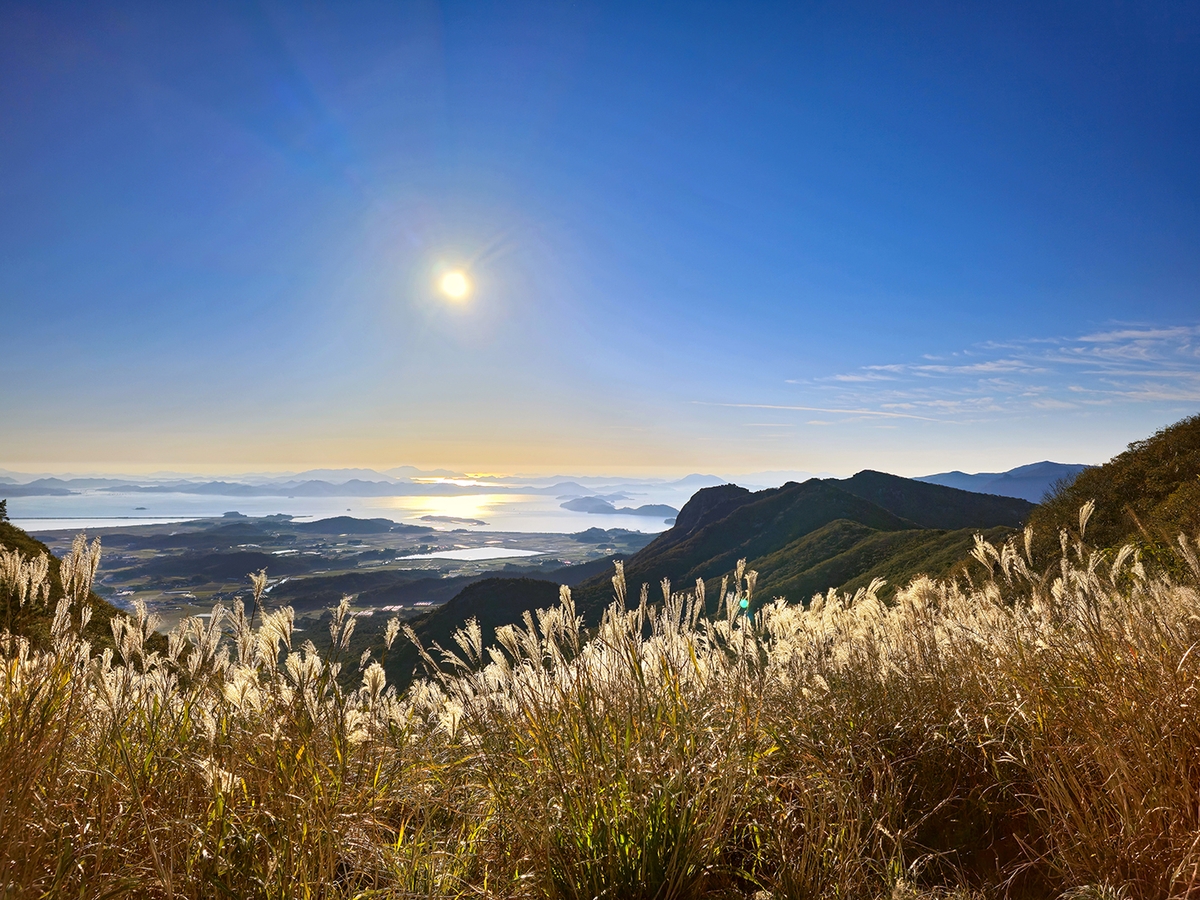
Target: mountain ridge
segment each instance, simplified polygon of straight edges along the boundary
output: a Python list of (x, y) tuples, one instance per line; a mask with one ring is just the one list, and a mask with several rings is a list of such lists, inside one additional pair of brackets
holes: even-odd
[[(656, 583), (666, 577), (682, 587), (691, 585), (697, 578), (715, 581), (732, 570), (738, 559), (746, 558), (750, 567), (758, 570), (764, 590), (775, 580), (773, 572), (796, 553), (813, 554), (814, 543), (802, 540), (839, 521), (857, 525), (858, 543), (872, 539), (872, 546), (882, 550), (889, 543), (875, 538), (875, 534), (910, 531), (948, 533), (971, 531), (972, 538), (959, 534), (953, 540), (958, 545), (972, 539), (974, 531), (1018, 528), (1034, 507), (1027, 501), (983, 495), (866, 469), (847, 479), (816, 479), (755, 492), (729, 485), (698, 490), (680, 512), (674, 525), (624, 563), (629, 584)], [(607, 603), (610, 589), (600, 578), (582, 583), (576, 591), (576, 608), (594, 618)], [(849, 532), (845, 528), (822, 535), (831, 542), (812, 557), (811, 566), (853, 549), (844, 545)], [(881, 562), (879, 553), (860, 556), (860, 564), (846, 568), (848, 579), (862, 574), (862, 561)], [(811, 581), (791, 579), (792, 590)], [(790, 596), (793, 601), (806, 601), (809, 596)]]
[(1004, 472), (969, 474), (958, 470), (919, 477), (915, 480), (981, 493), (1020, 498), (1038, 504), (1055, 490), (1061, 483), (1073, 481), (1080, 473), (1091, 467), (1083, 464), (1064, 464), (1046, 460), (1016, 467)]
[[(978, 532), (993, 540), (1002, 540), (1024, 521), (1034, 507), (1027, 501), (968, 492), (867, 470), (847, 479), (813, 479), (755, 491), (730, 483), (697, 490), (679, 512), (675, 525), (623, 561), (630, 603), (636, 603), (640, 586), (669, 579), (677, 590), (690, 590), (697, 579), (705, 580), (710, 611), (715, 611), (721, 580), (743, 557), (759, 574), (758, 598), (785, 596), (790, 602), (802, 602), (830, 588), (855, 587), (876, 577), (886, 577), (894, 587), (921, 573), (941, 577), (965, 560)], [(510, 612), (521, 605), (514, 578), (479, 581), (452, 602), (426, 614), (412, 624), (423, 643), (448, 635), (472, 616), (494, 628), (499, 622), (489, 592), (496, 592), (497, 602)], [(607, 566), (572, 587), (576, 608), (587, 624), (594, 625), (613, 598), (612, 569)], [(391, 673), (405, 683), (412, 669)], [(550, 597), (549, 586), (537, 590)], [(413, 658), (402, 653), (404, 666)]]

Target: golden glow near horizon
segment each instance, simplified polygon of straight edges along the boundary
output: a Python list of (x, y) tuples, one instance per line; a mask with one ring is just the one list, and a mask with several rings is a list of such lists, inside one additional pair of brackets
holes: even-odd
[(493, 485), (494, 483), (475, 479), (470, 477), (460, 478), (452, 478), (438, 476), (434, 477), (413, 477), (411, 480), (417, 483), (428, 484), (451, 484), (457, 486), (486, 486)]
[(379, 498), (379, 505), (393, 509), (415, 519), (422, 515), (444, 516), (458, 518), (481, 518), (490, 514), (499, 506), (512, 502), (521, 496), (514, 494), (485, 494), (481, 493), (450, 496), (403, 496)]
[(442, 275), (438, 283), (439, 289), (443, 295), (452, 300), (463, 300), (468, 296), (471, 290), (471, 284), (465, 272), (458, 270), (451, 270)]

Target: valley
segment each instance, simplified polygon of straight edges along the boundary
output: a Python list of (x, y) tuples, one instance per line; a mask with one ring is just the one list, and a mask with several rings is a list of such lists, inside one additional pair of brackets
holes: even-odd
[[(300, 618), (321, 613), (345, 594), (353, 595), (362, 615), (380, 611), (408, 616), (445, 602), (467, 585), (488, 575), (547, 577), (564, 569), (607, 560), (615, 554), (632, 555), (654, 536), (621, 529), (594, 528), (575, 534), (470, 531), (398, 524), (389, 520), (340, 517), (300, 523), (281, 515), (252, 518), (233, 513), (221, 517), (177, 523), (89, 529), (88, 538), (100, 538), (104, 557), (95, 590), (120, 609), (130, 610), (138, 599), (161, 619), (160, 630), (167, 631), (188, 616), (206, 615), (218, 601), (226, 605), (249, 594), (249, 573), (267, 570), (267, 596), (270, 606), (292, 605)], [(69, 551), (76, 534), (73, 529), (35, 533), (58, 557)], [(506, 558), (506, 551), (530, 554)]]

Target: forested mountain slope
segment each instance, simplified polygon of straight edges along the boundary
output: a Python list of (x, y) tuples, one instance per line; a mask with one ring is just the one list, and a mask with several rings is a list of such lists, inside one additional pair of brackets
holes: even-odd
[[(894, 585), (921, 573), (941, 575), (966, 555), (976, 532), (1018, 527), (1034, 506), (1022, 500), (973, 493), (867, 470), (845, 480), (814, 480), (753, 493), (732, 485), (702, 489), (685, 505), (673, 527), (626, 562), (626, 579), (632, 585), (669, 578), (681, 590), (701, 577), (715, 587), (742, 557), (759, 573), (760, 597), (781, 595), (794, 602), (806, 601), (813, 593), (865, 578), (886, 577)], [(586, 616), (594, 617), (611, 600), (611, 588), (604, 578), (586, 581), (575, 590), (578, 608)]]
[[(710, 607), (716, 608), (721, 577), (732, 572), (740, 558), (759, 573), (757, 597), (761, 600), (781, 596), (798, 603), (832, 587), (853, 589), (881, 576), (889, 582), (885, 594), (919, 574), (944, 575), (967, 557), (976, 532), (1001, 541), (1034, 507), (1023, 500), (978, 494), (866, 470), (847, 480), (812, 480), (755, 492), (730, 484), (702, 489), (682, 508), (673, 527), (624, 561), (630, 603), (636, 603), (641, 583), (650, 584), (657, 599), (661, 580), (668, 577), (677, 590), (691, 590), (698, 577), (706, 581)], [(499, 578), (476, 583), (450, 602), (412, 623), (422, 641), (440, 640), (474, 616), (491, 629), (506, 621), (517, 621), (524, 610), (542, 606), (553, 595), (551, 583)], [(577, 611), (593, 625), (614, 597), (609, 567), (573, 587)], [(403, 652), (405, 672), (394, 675), (405, 679), (415, 658)]]
[(1080, 506), (1095, 500), (1095, 509), (1087, 525), (1087, 543), (1104, 548), (1115, 548), (1129, 541), (1165, 562), (1172, 554), (1179, 533), (1195, 536), (1200, 529), (1200, 414), (1180, 421), (1130, 445), (1128, 449), (1101, 466), (1084, 470), (1071, 484), (1055, 493), (1036, 509), (1028, 522), (1035, 530), (1035, 547), (1041, 560), (1051, 560), (1058, 547), (1060, 528), (1077, 529)]

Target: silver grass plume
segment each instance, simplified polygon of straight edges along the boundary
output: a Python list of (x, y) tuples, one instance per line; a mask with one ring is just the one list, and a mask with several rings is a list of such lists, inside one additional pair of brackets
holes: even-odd
[(329, 627), (332, 645), (343, 651), (348, 649), (350, 641), (355, 625), (355, 617), (350, 614), (351, 599), (350, 595), (344, 595), (339, 604), (334, 610)]
[(1185, 534), (1181, 533), (1178, 537), (1178, 542), (1181, 548), (1185, 560), (1190, 568), (1197, 578), (1200, 578), (1200, 560), (1195, 552), (1189, 544), (1188, 540)]
[(612, 579), (616, 601), (623, 608), (626, 603), (626, 585), (624, 567), (623, 561), (615, 560), (614, 565), (616, 572)]
[(50, 584), (47, 578), (49, 567), (49, 558), (44, 553), (33, 559), (26, 559), (19, 550), (5, 550), (0, 547), (0, 589), (15, 594), (18, 600), (18, 608), (23, 608), (27, 601), (37, 602), (38, 594), (42, 595), (41, 604), (45, 605), (48, 600)]
[(81, 533), (74, 540), (71, 552), (62, 559), (60, 566), (60, 580), (65, 594), (72, 606), (77, 605), (89, 595), (100, 560), (101, 550), (100, 539), (96, 538), (89, 547), (85, 534)]
[(386, 625), (385, 634), (385, 647), (390, 650), (394, 642), (400, 631), (401, 624), (398, 616), (390, 619)]
[(474, 665), (481, 661), (483, 652), (482, 631), (477, 618), (473, 617), (466, 622), (464, 626), (453, 633), (452, 637), (466, 655), (468, 662)]
[(250, 619), (250, 626), (252, 629), (260, 608), (260, 602), (267, 585), (267, 576), (265, 568), (256, 573), (249, 573), (253, 591), (253, 602)]
[(386, 681), (386, 675), (382, 666), (378, 662), (373, 662), (366, 669), (363, 676), (363, 688), (372, 705), (377, 702), (384, 688)]
[(573, 652), (577, 654), (580, 650), (580, 627), (581, 623), (576, 613), (576, 609), (570, 587), (566, 585), (560, 585), (559, 599), (565, 622), (570, 623), (570, 627), (565, 629), (566, 636)]
[(1079, 523), (1080, 539), (1084, 537), (1087, 524), (1095, 508), (1095, 501), (1093, 499), (1088, 501), (1080, 508), (1079, 515)]

